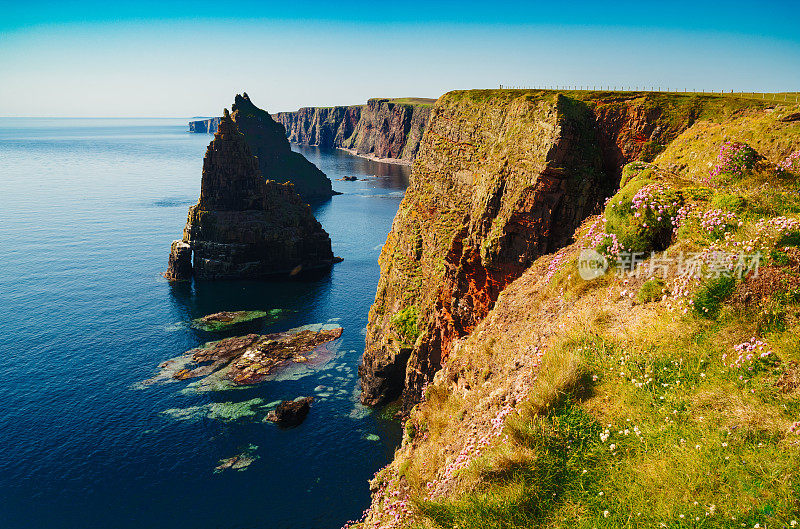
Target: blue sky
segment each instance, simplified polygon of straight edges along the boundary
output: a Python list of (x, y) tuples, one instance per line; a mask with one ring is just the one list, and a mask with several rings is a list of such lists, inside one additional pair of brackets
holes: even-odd
[(369, 97), (438, 96), (449, 90), (516, 85), (608, 85), (676, 87), (701, 90), (800, 91), (800, 34), (796, 20), (796, 2), (687, 2), (483, 2), (315, 2), (153, 2), (0, 1), (0, 116), (186, 116), (219, 114), (236, 92), (247, 91), (256, 103), (270, 111), (363, 102)]

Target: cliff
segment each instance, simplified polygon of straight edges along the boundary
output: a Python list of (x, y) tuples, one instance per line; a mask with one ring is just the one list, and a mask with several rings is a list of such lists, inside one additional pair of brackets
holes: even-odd
[[(245, 95), (236, 97), (233, 116), (226, 111), (206, 152), (203, 167), (200, 198), (197, 204), (190, 208), (182, 240), (173, 242), (168, 271), (164, 276), (171, 280), (189, 279), (190, 274), (199, 279), (258, 278), (274, 275), (294, 275), (301, 272), (329, 267), (334, 261), (329, 237), (290, 183), (278, 183), (264, 178), (260, 167), (265, 167), (270, 175), (275, 176), (286, 170), (284, 148), (286, 141), (281, 132), (277, 137), (263, 128), (271, 126), (273, 131), (282, 132), (282, 127), (256, 111)], [(263, 156), (258, 160), (254, 155), (249, 144), (255, 144)], [(251, 132), (250, 140), (240, 132), (238, 122)]]
[(360, 369), (363, 403), (379, 406), (402, 395), (406, 411), (419, 400), (421, 390), (447, 358), (453, 342), (465, 336), (488, 314), (502, 289), (519, 276), (539, 256), (556, 251), (570, 242), (575, 228), (618, 187), (624, 164), (635, 159), (649, 160), (700, 117), (729, 115), (747, 106), (749, 102), (677, 95), (501, 90), (452, 91), (438, 99), (412, 171), (410, 184), (380, 257), (381, 275), (375, 302), (370, 312), (364, 357)]
[(411, 182), (381, 255), (381, 279), (369, 319), (362, 377), (362, 400), (375, 405), (402, 395), (406, 418), (402, 446), (371, 482), (372, 503), (359, 527), (669, 527), (797, 526), (800, 501), (800, 294), (800, 108), (725, 96), (503, 91), (446, 93), (437, 103), (412, 172)]
[[(336, 193), (332, 191), (331, 183), (325, 174), (300, 154), (292, 151), (286, 136), (286, 132), (282, 125), (274, 120), (270, 114), (254, 105), (245, 93), (237, 96), (231, 109), (232, 117), (240, 131), (244, 135), (250, 149), (257, 158), (260, 171), (265, 178), (281, 182), (291, 182), (295, 187), (296, 192), (309, 202), (328, 198)], [(214, 132), (218, 128), (220, 117), (202, 121), (190, 122), (190, 132)]]
[(275, 113), (274, 118), (285, 126), (289, 140), (296, 143), (331, 148), (340, 148), (348, 150), (357, 155), (391, 161), (410, 163), (415, 157), (431, 113), (433, 100), (418, 98), (394, 99), (376, 99), (368, 100), (366, 105), (319, 108), (302, 108), (295, 112)]
[(200, 120), (190, 121), (189, 124), (189, 132), (196, 133), (203, 133), (214, 134), (217, 129), (222, 118), (218, 117)]
[(274, 119), (283, 124), (287, 132), (287, 136), (290, 142), (304, 145), (317, 146), (328, 149), (341, 147), (354, 132), (361, 116), (362, 105), (355, 106), (341, 106), (316, 108), (312, 107), (305, 107), (293, 112), (281, 112), (273, 115)]

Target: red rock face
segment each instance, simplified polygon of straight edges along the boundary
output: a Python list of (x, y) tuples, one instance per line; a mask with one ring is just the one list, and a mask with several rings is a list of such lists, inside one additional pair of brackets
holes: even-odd
[[(691, 113), (683, 123), (667, 120), (664, 108), (640, 97), (583, 102), (557, 96), (552, 104), (524, 96), (514, 100), (473, 100), (456, 95), (451, 102), (446, 94), (437, 105), (406, 196), (382, 255), (382, 279), (375, 305), (383, 312), (371, 311), (362, 369), (362, 402), (379, 405), (402, 391), (405, 410), (418, 401), (423, 387), (447, 359), (455, 341), (467, 335), (486, 317), (505, 287), (520, 276), (536, 258), (568, 245), (575, 230), (585, 218), (599, 210), (604, 198), (617, 190), (623, 165), (645, 155), (655, 145), (666, 143), (692, 123)], [(391, 338), (391, 314), (408, 305), (408, 277), (399, 269), (415, 262), (425, 288), (410, 301), (420, 307), (420, 338), (412, 349), (398, 348)], [(437, 226), (445, 210), (452, 214), (451, 221), (461, 226), (454, 236), (441, 235)], [(452, 242), (443, 250), (413, 250), (433, 246), (429, 241), (445, 237)], [(441, 258), (445, 270), (440, 279), (424, 270)], [(402, 363), (406, 363), (405, 380), (399, 381)]]
[(607, 171), (619, 177), (623, 166), (632, 161), (652, 157), (652, 153), (647, 152), (649, 146), (665, 145), (693, 124), (696, 118), (696, 111), (689, 111), (680, 122), (670, 119), (666, 111), (667, 105), (658, 105), (641, 98), (621, 98), (615, 101), (596, 101), (594, 108), (599, 131), (599, 141), (605, 155)]
[(412, 161), (418, 151), (421, 140), (431, 112), (431, 106), (394, 103), (386, 99), (370, 99), (366, 105), (348, 106), (341, 106), (329, 108), (302, 108), (295, 112), (276, 113), (273, 117), (285, 126), (289, 140), (296, 143), (331, 148), (344, 148), (361, 155), (408, 161)]
[(342, 146), (346, 139), (352, 135), (360, 118), (362, 105), (355, 106), (341, 106), (321, 108), (305, 107), (293, 112), (284, 112), (273, 114), (273, 117), (285, 127), (288, 140), (294, 143), (313, 146), (317, 146), (328, 149)]

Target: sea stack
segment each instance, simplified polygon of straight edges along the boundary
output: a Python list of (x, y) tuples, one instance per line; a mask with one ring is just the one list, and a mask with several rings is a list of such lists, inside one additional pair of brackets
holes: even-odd
[(295, 190), (305, 201), (315, 201), (327, 199), (336, 194), (332, 189), (331, 182), (326, 175), (300, 153), (292, 151), (283, 125), (275, 121), (268, 112), (255, 106), (246, 93), (236, 95), (231, 110), (232, 118), (243, 135), (253, 155), (257, 157), (259, 169), (264, 178), (278, 182), (290, 182), (295, 185)]
[[(334, 261), (330, 238), (290, 183), (278, 183), (264, 178), (256, 158), (232, 115), (226, 109), (204, 158), (200, 198), (197, 204), (190, 208), (182, 240), (173, 242), (166, 278), (173, 281), (189, 279), (192, 275), (200, 280), (259, 278), (278, 275), (290, 275), (330, 267)], [(244, 101), (243, 96), (237, 96), (237, 102)], [(280, 171), (273, 167), (273, 176)]]

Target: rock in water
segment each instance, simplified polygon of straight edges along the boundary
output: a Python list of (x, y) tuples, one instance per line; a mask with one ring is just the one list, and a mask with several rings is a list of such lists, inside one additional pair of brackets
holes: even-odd
[(167, 271), (162, 275), (167, 279), (171, 281), (185, 281), (191, 279), (192, 273), (191, 249), (190, 245), (180, 240), (176, 240), (172, 242)]
[[(258, 278), (274, 275), (289, 275), (330, 267), (334, 262), (330, 238), (294, 189), (293, 184), (281, 184), (264, 179), (259, 169), (259, 163), (233, 118), (226, 109), (204, 159), (199, 203), (190, 208), (182, 243), (174, 243), (167, 279), (186, 278), (186, 244), (194, 254), (193, 273), (196, 278), (204, 280)], [(174, 260), (176, 272), (171, 275)], [(245, 101), (240, 95), (236, 101)]]
[(235, 101), (231, 108), (233, 120), (244, 137), (251, 151), (257, 158), (260, 171), (266, 179), (278, 182), (290, 182), (295, 185), (295, 190), (303, 199), (311, 201), (329, 198), (336, 193), (332, 191), (331, 182), (323, 172), (305, 158), (302, 154), (292, 151), (283, 125), (275, 121), (269, 113), (255, 106), (247, 94), (235, 95)]
[(215, 332), (224, 331), (239, 324), (267, 317), (269, 313), (262, 311), (223, 311), (192, 320), (192, 327), (201, 330), (209, 332)]
[(296, 426), (302, 423), (310, 411), (310, 405), (314, 399), (313, 397), (303, 397), (292, 401), (288, 400), (281, 402), (274, 411), (267, 414), (267, 419), (283, 427), (291, 427)]
[(246, 385), (259, 383), (272, 374), (291, 363), (309, 363), (309, 355), (314, 356), (323, 344), (339, 338), (344, 330), (340, 327), (318, 330), (317, 332), (308, 329), (263, 335), (253, 334), (227, 338), (207, 343), (203, 346), (186, 352), (190, 359), (175, 367), (174, 361), (168, 361), (161, 364), (162, 373), (150, 380), (171, 378), (181, 380), (209, 375), (226, 368), (225, 377), (236, 385)]

